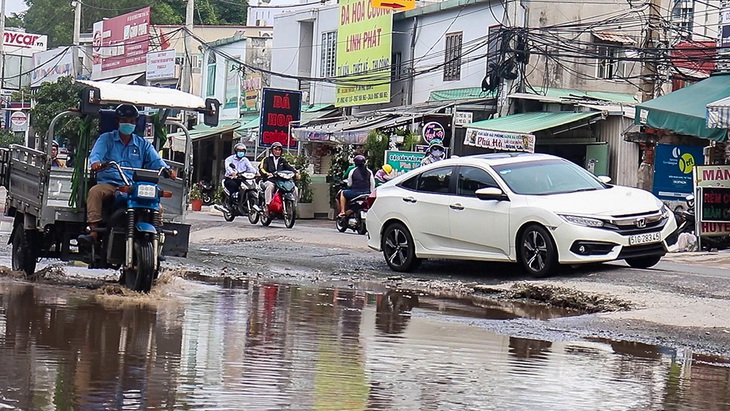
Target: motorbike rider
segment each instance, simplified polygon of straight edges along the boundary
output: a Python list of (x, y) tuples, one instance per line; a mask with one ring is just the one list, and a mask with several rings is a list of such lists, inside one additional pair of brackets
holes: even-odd
[(376, 187), (388, 181), (394, 177), (393, 172), (393, 167), (389, 164), (385, 164), (375, 173), (374, 180), (375, 178)]
[(347, 201), (360, 195), (369, 193), (375, 190), (375, 182), (373, 173), (367, 168), (365, 156), (361, 155), (355, 156), (353, 161), (355, 166), (349, 173), (347, 179), (347, 184), (348, 188), (341, 191), (339, 202), (340, 213), (338, 217), (342, 217), (346, 215), (346, 209)]
[[(89, 157), (89, 161), (92, 171), (96, 172), (97, 183), (89, 191), (87, 197), (87, 220), (91, 233), (77, 237), (80, 242), (93, 243), (98, 240), (98, 233), (94, 230), (102, 220), (102, 204), (105, 199), (113, 196), (118, 186), (125, 184), (116, 168), (111, 168), (100, 171), (102, 163), (113, 161), (124, 167), (158, 170), (165, 167), (169, 172), (169, 178), (174, 180), (177, 176), (176, 170), (170, 168), (160, 156), (156, 149), (144, 138), (134, 133), (137, 125), (138, 112), (135, 106), (130, 104), (121, 104), (114, 109), (118, 125), (118, 129), (101, 134), (94, 144)], [(129, 170), (123, 170), (129, 180), (133, 180), (133, 172)]]
[(445, 152), (442, 140), (435, 137), (429, 144), (429, 146), (426, 152), (426, 157), (421, 160), (421, 166), (427, 165), (441, 160), (445, 158)]
[(66, 160), (65, 160), (58, 158), (58, 155), (59, 147), (58, 143), (54, 140), (52, 143), (52, 159), (51, 166), (54, 167), (65, 168), (67, 167)]
[[(268, 208), (274, 195), (275, 185), (271, 178), (275, 172), (279, 171), (288, 170), (295, 173), (295, 179), (299, 179), (299, 174), (295, 168), (289, 164), (287, 160), (282, 157), (283, 148), (281, 143), (275, 141), (270, 148), (270, 155), (267, 157), (260, 163), (259, 170), (263, 180), (264, 180), (263, 184), (265, 192), (264, 217), (268, 219)], [(294, 194), (295, 198), (298, 198), (297, 189), (295, 188)]]
[[(224, 166), (225, 172), (224, 185), (230, 194), (228, 198), (228, 202), (225, 206), (229, 208), (232, 206), (232, 199), (234, 194), (239, 192), (240, 183), (243, 173), (256, 173), (256, 170), (246, 157), (246, 148), (245, 144), (239, 142), (234, 147), (234, 153), (225, 159)], [(239, 196), (243, 195), (240, 192)]]

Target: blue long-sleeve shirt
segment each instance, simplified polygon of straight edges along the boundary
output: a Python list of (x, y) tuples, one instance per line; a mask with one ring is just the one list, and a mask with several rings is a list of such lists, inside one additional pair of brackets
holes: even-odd
[[(93, 164), (97, 162), (102, 162), (115, 161), (124, 167), (141, 168), (156, 170), (163, 168), (167, 168), (168, 166), (149, 142), (142, 137), (132, 134), (129, 144), (125, 145), (122, 141), (118, 130), (113, 130), (99, 136), (92, 149), (89, 158), (89, 164)], [(97, 173), (97, 183), (111, 183), (117, 185), (124, 185), (123, 181), (116, 168), (111, 168)], [(124, 171), (128, 178), (131, 182), (133, 175), (133, 171)]]

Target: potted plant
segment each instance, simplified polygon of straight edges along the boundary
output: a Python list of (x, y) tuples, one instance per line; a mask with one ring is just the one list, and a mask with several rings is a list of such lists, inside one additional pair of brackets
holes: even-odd
[(313, 194), (311, 176), (309, 172), (310, 165), (309, 158), (305, 155), (293, 155), (289, 153), (285, 153), (284, 155), (288, 162), (298, 170), (300, 177), (296, 182), (298, 193), (297, 218), (308, 219), (314, 218), (313, 198)]
[(201, 211), (203, 202), (202, 198), (202, 194), (200, 188), (197, 184), (193, 184), (190, 190), (189, 195), (191, 207), (193, 211)]

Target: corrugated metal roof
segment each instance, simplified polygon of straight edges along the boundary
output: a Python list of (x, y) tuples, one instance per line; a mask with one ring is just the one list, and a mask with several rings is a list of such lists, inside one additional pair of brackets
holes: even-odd
[(470, 87), (468, 88), (462, 88), (442, 90), (436, 90), (431, 92), (428, 101), (432, 102), (436, 101), (472, 100), (481, 99), (496, 98), (496, 92), (486, 92), (482, 91), (481, 87)]
[(640, 103), (634, 94), (597, 91), (586, 91), (574, 89), (570, 89), (550, 88), (546, 89), (540, 88), (535, 88), (533, 93), (514, 93), (509, 95), (510, 98), (518, 98), (533, 99), (548, 102), (562, 102), (566, 100), (585, 100), (602, 101), (612, 103), (626, 104), (635, 105)]
[(480, 121), (468, 124), (463, 127), (468, 128), (474, 128), (495, 131), (514, 133), (531, 134), (538, 131), (544, 130), (589, 118), (601, 116), (601, 112), (531, 112), (527, 113), (514, 114), (494, 119)]

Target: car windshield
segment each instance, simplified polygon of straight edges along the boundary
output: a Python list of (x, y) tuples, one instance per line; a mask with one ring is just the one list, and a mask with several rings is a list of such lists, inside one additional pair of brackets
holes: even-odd
[(544, 195), (603, 189), (608, 187), (585, 169), (567, 160), (556, 159), (499, 165), (493, 167), (512, 191), (517, 194), (526, 195)]

